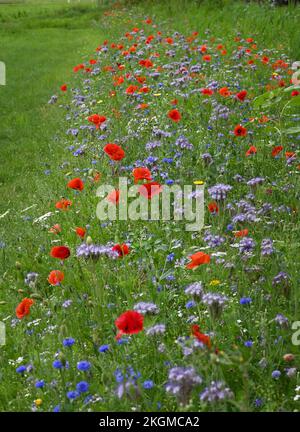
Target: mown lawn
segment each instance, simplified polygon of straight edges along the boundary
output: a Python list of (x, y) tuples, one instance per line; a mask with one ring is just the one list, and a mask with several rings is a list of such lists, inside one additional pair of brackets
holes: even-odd
[(35, 184), (44, 166), (56, 157), (56, 152), (51, 151), (51, 143), (59, 122), (59, 118), (55, 110), (49, 111), (47, 103), (52, 93), (57, 93), (61, 84), (71, 76), (73, 66), (76, 59), (98, 44), (105, 37), (99, 25), (99, 13), (90, 7), (74, 7), (37, 4), (33, 6), (29, 5), (0, 5), (0, 36), (1, 40), (0, 55), (1, 61), (5, 62), (7, 71), (7, 86), (1, 87), (0, 98), (0, 115), (1, 123), (0, 142), (2, 155), (1, 162), (1, 186), (2, 192), (1, 211), (19, 204), (25, 204), (29, 194), (34, 200)]
[[(256, 109), (253, 101), (270, 86), (280, 86), (278, 76), (282, 74), (285, 87), (289, 86), (291, 63), (300, 58), (299, 7), (276, 8), (239, 1), (196, 2), (184, 0), (154, 1), (102, 2), (102, 6), (86, 1), (81, 4), (33, 1), (23, 4), (0, 5), (0, 60), (7, 65), (7, 85), (0, 88), (0, 187), (0, 320), (6, 324), (7, 344), (0, 348), (0, 410), (22, 411), (135, 410), (214, 410), (219, 411), (296, 410), (295, 388), (299, 383), (299, 353), (291, 341), (291, 324), (299, 318), (299, 267), (295, 259), (299, 254), (299, 187), (298, 136), (280, 133), (288, 122), (282, 114), (281, 101), (289, 102), (289, 92), (274, 106)], [(232, 185), (228, 207), (219, 202), (217, 215), (206, 212), (205, 227), (223, 238), (217, 248), (206, 244), (201, 233), (194, 235), (171, 223), (120, 222), (101, 224), (95, 216), (97, 179), (117, 186), (117, 175), (125, 173), (132, 181), (131, 168), (145, 163), (161, 184), (168, 178), (184, 184), (202, 180), (208, 188), (220, 183)], [(203, 379), (202, 393), (212, 380), (224, 381), (229, 388), (228, 400), (212, 406), (199, 401), (199, 389), (193, 389), (191, 403), (183, 409), (176, 395), (165, 391), (169, 368), (193, 366)], [(152, 339), (143, 332), (116, 342), (115, 318), (141, 301), (154, 302), (160, 313), (145, 317), (145, 327), (166, 323), (166, 334)], [(82, 242), (101, 244), (130, 244), (130, 255), (114, 261), (76, 259), (76, 249)], [(202, 282), (205, 291), (226, 295), (229, 305), (216, 320), (202, 303), (188, 298), (183, 289), (195, 282)], [(126, 157), (121, 169), (113, 168), (102, 150), (106, 142), (116, 142), (124, 146)], [(197, 323), (211, 338), (213, 346), (194, 352), (191, 325)], [(213, 254), (211, 262), (192, 271), (187, 270), (188, 256), (200, 250)], [(243, 256), (234, 233), (248, 227), (252, 254)], [(125, 90), (142, 73), (150, 93), (128, 95)], [(65, 245), (71, 248), (71, 257), (63, 263), (48, 255), (54, 245)], [(30, 315), (18, 320), (15, 315), (16, 307), (24, 298), (34, 299)], [(94, 130), (88, 120), (91, 114), (102, 114), (108, 117), (108, 128)], [(48, 283), (48, 272), (58, 269), (65, 273), (65, 280), (58, 287)], [(183, 120), (173, 124), (167, 115), (176, 97)], [(176, 151), (175, 140), (183, 134), (193, 145), (193, 151)], [(194, 43), (214, 53), (198, 71), (201, 56), (193, 48)], [(74, 176), (84, 179), (84, 192), (73, 191), (65, 186)], [(231, 222), (238, 208), (250, 213), (247, 224)], [(274, 251), (265, 257), (260, 254), (260, 245), (270, 238), (274, 241)], [(73, 201), (68, 211), (59, 211), (54, 205), (63, 198)], [(250, 132), (244, 137), (234, 137), (233, 130), (241, 122)], [(149, 56), (158, 69), (143, 69), (139, 60)], [(82, 380), (88, 383), (89, 391), (70, 394)], [(246, 103), (238, 102), (234, 94), (243, 89), (248, 90)], [(97, 72), (73, 72), (73, 67), (81, 63)], [(263, 184), (249, 189), (246, 180), (261, 178)], [(203, 87), (213, 89), (210, 100), (197, 92)], [(75, 235), (75, 227), (86, 228), (84, 240)], [(57, 222), (63, 229), (58, 235), (48, 231)], [(288, 318), (280, 327), (274, 317), (281, 314)], [(271, 65), (280, 59), (287, 65), (278, 70)], [(213, 163), (205, 164), (203, 157), (209, 151), (212, 155)], [(220, 96), (219, 89), (229, 86), (229, 97)], [(153, 127), (161, 128), (167, 135), (154, 136)], [(150, 34), (155, 36), (150, 49), (144, 41)], [(245, 157), (248, 146), (256, 146), (253, 155)], [(297, 107), (295, 103), (292, 120), (297, 127)], [(134, 54), (132, 58), (122, 52), (130, 46)], [(282, 277), (274, 289), (274, 276), (283, 273)], [(280, 145), (282, 149), (273, 158), (271, 150)], [(58, 96), (57, 104), (47, 103), (54, 94)], [(293, 353), (293, 360), (284, 360), (283, 355)], [(60, 91), (61, 84), (67, 84), (67, 92)], [(149, 142), (152, 161), (145, 148)], [(115, 78), (125, 78), (118, 87)], [(91, 363), (78, 366), (82, 359)], [(146, 103), (143, 110), (135, 105)], [(129, 391), (121, 390), (127, 382)], [(255, 67), (248, 65), (251, 57)], [(187, 73), (192, 78), (185, 83)]]

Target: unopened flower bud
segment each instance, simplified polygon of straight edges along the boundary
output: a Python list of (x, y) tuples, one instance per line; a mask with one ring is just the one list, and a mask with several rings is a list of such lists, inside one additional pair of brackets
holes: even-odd
[(87, 236), (86, 240), (86, 244), (91, 245), (93, 242), (92, 238), (89, 236)]
[(293, 354), (289, 353), (287, 354), (286, 354), (283, 356), (283, 360), (287, 362), (290, 362), (294, 360), (295, 356)]

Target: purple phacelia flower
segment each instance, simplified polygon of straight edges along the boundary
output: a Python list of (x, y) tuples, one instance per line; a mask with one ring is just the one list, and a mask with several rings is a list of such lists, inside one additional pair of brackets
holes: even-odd
[(167, 392), (177, 397), (180, 404), (186, 405), (189, 401), (193, 388), (201, 384), (203, 379), (198, 375), (193, 367), (175, 367), (169, 370), (168, 381), (165, 388)]
[(213, 403), (221, 402), (226, 400), (233, 399), (233, 395), (232, 391), (228, 388), (224, 382), (218, 381), (212, 381), (210, 385), (204, 389), (204, 390), (200, 395), (200, 399), (202, 402)]
[(228, 192), (232, 190), (232, 186), (224, 184), (216, 184), (208, 189), (208, 192), (211, 198), (218, 201), (225, 200), (227, 196)]

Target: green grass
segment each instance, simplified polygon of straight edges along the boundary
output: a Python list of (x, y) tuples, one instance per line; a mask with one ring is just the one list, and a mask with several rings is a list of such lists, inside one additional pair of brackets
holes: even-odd
[[(15, 202), (20, 202), (24, 205), (28, 192), (28, 183), (24, 184), (24, 178), (30, 178), (31, 183), (37, 178), (44, 163), (48, 163), (56, 154), (49, 154), (49, 147), (59, 123), (59, 118), (54, 110), (49, 111), (47, 103), (52, 93), (57, 93), (61, 84), (71, 77), (73, 67), (83, 54), (96, 47), (106, 35), (100, 30), (99, 21), (102, 13), (96, 8), (56, 6), (46, 4), (38, 7), (29, 5), (19, 6), (0, 6), (1, 38), (0, 59), (6, 63), (7, 85), (1, 88), (0, 98), (1, 102), (0, 107), (1, 130), (0, 141), (3, 166), (1, 170), (1, 178), (2, 196), (1, 209), (5, 209), (13, 194)], [(35, 194), (32, 188), (30, 194)]]
[[(80, 112), (78, 119), (72, 117), (75, 110), (71, 102), (71, 87), (87, 95), (87, 111), (104, 112), (110, 119), (111, 139), (122, 140), (128, 133), (128, 122), (139, 132), (139, 138), (130, 137), (125, 144), (128, 164), (145, 157), (144, 145), (149, 140), (151, 125), (144, 122), (123, 93), (115, 98), (108, 96), (112, 88), (110, 75), (102, 75), (91, 80), (91, 93), (83, 86), (81, 77), (72, 73), (73, 66), (94, 57), (96, 47), (106, 39), (117, 43), (126, 32), (150, 15), (165, 35), (177, 30), (187, 35), (198, 30), (203, 40), (205, 30), (231, 51), (236, 33), (256, 39), (258, 50), (269, 48), (272, 60), (285, 54), (287, 61), (300, 59), (299, 7), (272, 8), (236, 1), (203, 2), (179, 1), (158, 1), (126, 2), (112, 9), (105, 3), (100, 7), (87, 1), (78, 5), (68, 5), (64, 2), (30, 2), (22, 4), (0, 5), (0, 60), (5, 62), (7, 70), (7, 85), (0, 88), (0, 137), (1, 159), (0, 241), (7, 245), (0, 251), (0, 319), (7, 324), (7, 345), (0, 348), (0, 411), (31, 411), (34, 399), (43, 398), (42, 410), (51, 410), (59, 402), (65, 410), (87, 410), (82, 404), (69, 404), (64, 397), (67, 389), (64, 380), (72, 382), (72, 388), (82, 377), (74, 366), (78, 360), (91, 359), (94, 373), (86, 378), (92, 382), (91, 392), (104, 397), (104, 402), (95, 401), (94, 410), (130, 410), (136, 404), (139, 410), (155, 411), (161, 401), (163, 410), (178, 410), (175, 398), (165, 396), (164, 385), (167, 377), (166, 362), (187, 364), (175, 339), (190, 334), (183, 290), (188, 283), (201, 279), (207, 289), (224, 292), (232, 299), (224, 319), (216, 324), (200, 305), (197, 309), (203, 331), (215, 331), (222, 353), (220, 357), (206, 352), (193, 356), (191, 361), (201, 372), (206, 383), (212, 379), (226, 379), (237, 395), (233, 405), (220, 405), (216, 410), (254, 410), (254, 398), (262, 397), (265, 401), (262, 410), (288, 410), (297, 408), (293, 398), (298, 377), (289, 381), (285, 376), (277, 383), (270, 376), (274, 369), (285, 370), (282, 355), (291, 350), (299, 361), (298, 349), (290, 343), (291, 331), (277, 330), (272, 320), (277, 313), (285, 313), (292, 323), (299, 317), (298, 270), (295, 261), (299, 251), (297, 212), (297, 192), (296, 168), (287, 169), (284, 161), (276, 162), (269, 157), (272, 146), (280, 144), (277, 131), (258, 128), (254, 143), (261, 151), (254, 160), (245, 161), (243, 144), (234, 149), (229, 138), (226, 143), (230, 157), (224, 174), (213, 167), (206, 168), (198, 158), (210, 141), (219, 165), (223, 164), (227, 151), (222, 156), (218, 149), (220, 142), (216, 133), (208, 134), (205, 126), (211, 113), (196, 98), (180, 99), (180, 105), (188, 119), (185, 132), (197, 146), (197, 156), (187, 156), (181, 168), (172, 170), (173, 176), (187, 182), (200, 178), (210, 185), (221, 182), (232, 184), (232, 175), (239, 172), (247, 177), (263, 176), (278, 183), (269, 197), (262, 188), (256, 192), (257, 206), (270, 201), (273, 206), (285, 205), (294, 209), (283, 223), (279, 214), (264, 218), (262, 224), (251, 225), (251, 235), (259, 245), (263, 238), (271, 237), (276, 241), (277, 255), (265, 261), (258, 256), (250, 260), (249, 266), (260, 266), (259, 272), (245, 272), (243, 261), (236, 258), (234, 248), (225, 249), (236, 266), (234, 273), (215, 264), (191, 274), (166, 262), (166, 255), (172, 250), (180, 260), (203, 244), (201, 235), (194, 239), (183, 230), (164, 223), (151, 224), (123, 222), (104, 228), (97, 221), (95, 211), (98, 200), (89, 177), (91, 166), (102, 172), (102, 182), (115, 181), (106, 158), (100, 157), (102, 142), (80, 132), (77, 144), (85, 137), (89, 145), (86, 157), (76, 158), (65, 148), (75, 142), (65, 132), (67, 128), (86, 124), (86, 113)], [(49, 270), (62, 267), (48, 256), (50, 248), (57, 243), (70, 245), (73, 255), (79, 242), (74, 233), (75, 226), (90, 225), (89, 234), (96, 243), (131, 241), (133, 252), (120, 263), (79, 264), (74, 256), (63, 265), (66, 278), (61, 287), (50, 287), (47, 281)], [(167, 322), (166, 354), (158, 353), (156, 342), (137, 334), (128, 345), (114, 347), (107, 357), (99, 355), (97, 349), (103, 343), (114, 345), (114, 320), (120, 313), (140, 300), (152, 301), (160, 305), (161, 312), (158, 318), (147, 318), (147, 327), (156, 322)], [(142, 371), (143, 379), (152, 379), (158, 386), (135, 401), (113, 397), (114, 383), (113, 370), (128, 364)], [(152, 121), (161, 120), (162, 127), (168, 127), (166, 112), (175, 93), (165, 79), (161, 97), (155, 98), (155, 111), (150, 111)], [(260, 64), (256, 73), (241, 72), (240, 79), (253, 96), (262, 93), (269, 76)], [(23, 357), (22, 364), (34, 363), (33, 380), (44, 378), (48, 385), (54, 379), (60, 381), (57, 388), (48, 386), (45, 391), (35, 389), (31, 381), (15, 373), (18, 357)], [(62, 339), (68, 336), (74, 337), (77, 345), (71, 350), (64, 350), (59, 358), (70, 361), (71, 369), (60, 374), (52, 368), (53, 355), (62, 348)], [(15, 307), (23, 297), (36, 298), (31, 316), (14, 327)], [(272, 288), (272, 277), (281, 270), (288, 272), (292, 277), (291, 292), (285, 296)], [(217, 219), (208, 216), (206, 223), (226, 234), (228, 242), (233, 241), (225, 229), (231, 218), (224, 213)], [(86, 179), (86, 189), (80, 196), (64, 186), (70, 178), (79, 175)], [(235, 73), (224, 68), (209, 73), (222, 83), (235, 81)], [(55, 212), (55, 202), (64, 196), (74, 200), (74, 205), (69, 212)], [(27, 272), (39, 272), (38, 286), (28, 287), (23, 283)], [(253, 304), (247, 309), (239, 310), (238, 297), (253, 296)], [(55, 222), (63, 226), (62, 235), (54, 237), (47, 231)], [(283, 135), (284, 148), (296, 150), (293, 139)], [(34, 219), (48, 212), (53, 213), (44, 223), (33, 223)], [(244, 347), (243, 340), (248, 337), (256, 341), (253, 350)], [(59, 95), (59, 102), (53, 106), (47, 103), (53, 93)], [(165, 288), (160, 293), (152, 282), (155, 276)], [(74, 306), (66, 310), (60, 305), (67, 299), (72, 299)], [(265, 357), (269, 361), (265, 371), (256, 365)], [(281, 110), (276, 106), (269, 110), (277, 121)], [(174, 273), (177, 280), (168, 288), (167, 276)], [(68, 92), (62, 96), (59, 86), (68, 83)], [(292, 192), (284, 192), (285, 183), (292, 183)], [(220, 287), (209, 285), (215, 278), (221, 281)], [(158, 155), (168, 157), (169, 146)], [(198, 409), (196, 393), (191, 409)], [(114, 117), (114, 108), (121, 112), (121, 117)], [(240, 121), (239, 111), (231, 122)], [(27, 335), (30, 328), (37, 328), (32, 335)], [(109, 56), (101, 66), (113, 61)], [(27, 326), (35, 318), (41, 322)], [(105, 307), (109, 302), (116, 305), (110, 309)], [(69, 123), (65, 118), (68, 113), (72, 115)], [(220, 123), (220, 131), (227, 129)]]

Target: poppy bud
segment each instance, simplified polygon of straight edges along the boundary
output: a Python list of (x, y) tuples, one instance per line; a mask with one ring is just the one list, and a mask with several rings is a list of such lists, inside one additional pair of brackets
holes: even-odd
[(91, 245), (93, 242), (92, 238), (89, 236), (87, 236), (86, 240), (86, 244), (89, 245)]
[(61, 352), (59, 353), (57, 358), (61, 361), (64, 366), (65, 366), (66, 362), (66, 358), (64, 354), (64, 353)]
[(65, 336), (67, 333), (67, 329), (66, 325), (62, 324), (60, 327), (59, 332), (61, 336)]
[(17, 269), (21, 269), (22, 265), (19, 261), (17, 261), (15, 262), (15, 266)]
[(287, 354), (286, 354), (283, 356), (283, 360), (287, 362), (290, 362), (294, 360), (295, 356), (293, 354), (289, 353)]
[(98, 332), (98, 330), (93, 330), (92, 335), (92, 339), (94, 344), (98, 346), (100, 345), (100, 338)]
[(217, 355), (215, 353), (211, 353), (210, 355), (210, 359), (212, 363), (219, 363), (219, 359)]
[(43, 298), (40, 294), (36, 293), (34, 293), (30, 296), (35, 299), (43, 300)]

